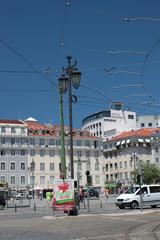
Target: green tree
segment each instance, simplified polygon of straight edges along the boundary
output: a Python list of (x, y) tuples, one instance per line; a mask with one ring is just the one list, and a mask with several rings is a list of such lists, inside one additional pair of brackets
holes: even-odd
[[(145, 184), (160, 183), (160, 169), (154, 164), (148, 163), (144, 163), (143, 161), (142, 166), (143, 171), (142, 169), (142, 175), (143, 183)], [(138, 178), (139, 172), (137, 168), (134, 173), (134, 170), (132, 173), (135, 177), (135, 182), (138, 183)]]
[(147, 184), (155, 183), (159, 183), (160, 181), (160, 169), (154, 164), (147, 163), (143, 163), (144, 167), (143, 182)]

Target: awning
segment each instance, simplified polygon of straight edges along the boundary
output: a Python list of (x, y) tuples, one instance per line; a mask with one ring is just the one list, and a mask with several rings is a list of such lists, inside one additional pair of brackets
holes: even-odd
[(126, 142), (127, 144), (131, 142), (131, 139), (127, 139)]
[(120, 141), (119, 140), (116, 144), (116, 146), (120, 145)]
[(122, 146), (125, 142), (125, 141), (124, 139), (121, 143)]
[(138, 142), (143, 143), (144, 142), (143, 139), (138, 139)]

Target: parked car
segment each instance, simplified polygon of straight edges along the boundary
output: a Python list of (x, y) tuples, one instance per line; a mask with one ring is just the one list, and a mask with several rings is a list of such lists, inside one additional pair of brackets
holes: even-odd
[(5, 205), (6, 205), (6, 201), (4, 197), (2, 196), (0, 196), (0, 210), (4, 209)]
[(18, 193), (16, 196), (16, 200), (25, 199), (31, 199), (32, 197), (32, 195), (24, 193)]
[[(88, 193), (89, 191), (89, 195), (90, 199), (92, 197), (97, 197), (98, 199), (99, 195), (99, 192), (94, 188), (89, 188)], [(84, 197), (87, 197), (87, 189), (84, 189)]]
[(142, 203), (144, 207), (145, 206), (150, 206), (153, 208), (157, 207), (157, 205), (160, 205), (160, 185), (156, 185), (152, 184), (154, 185), (142, 185), (140, 189), (140, 186), (132, 186), (124, 193), (117, 197), (116, 201), (116, 205), (121, 209), (124, 209), (125, 207), (129, 207), (133, 209), (135, 209), (141, 206)]

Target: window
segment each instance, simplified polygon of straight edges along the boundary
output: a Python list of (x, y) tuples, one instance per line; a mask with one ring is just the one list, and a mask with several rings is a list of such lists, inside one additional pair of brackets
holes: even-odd
[(134, 119), (134, 115), (129, 114), (128, 117), (128, 119)]
[(41, 161), (40, 166), (40, 171), (45, 171), (45, 163), (42, 163)]
[(81, 140), (77, 140), (77, 146), (81, 146)]
[(15, 149), (11, 149), (11, 156), (15, 156)]
[(5, 133), (6, 132), (6, 128), (5, 127), (1, 127), (1, 133)]
[(25, 128), (21, 128), (21, 134), (25, 134)]
[(85, 145), (89, 147), (90, 147), (90, 141), (88, 140), (86, 140)]
[(15, 162), (11, 162), (11, 170), (14, 171), (15, 169)]
[(124, 164), (124, 168), (127, 168), (127, 161), (125, 161)]
[(45, 176), (40, 176), (40, 184), (45, 184)]
[(10, 180), (12, 185), (15, 184), (15, 176), (11, 176)]
[(4, 171), (5, 169), (5, 162), (1, 162), (1, 166), (0, 164), (1, 168), (1, 170)]
[(25, 163), (23, 161), (21, 164), (21, 170), (25, 170)]
[(97, 158), (95, 165), (95, 170), (98, 171), (99, 169), (99, 162)]
[(96, 176), (95, 177), (95, 183), (98, 184), (100, 183), (100, 180), (98, 175)]
[(1, 181), (5, 182), (6, 181), (6, 177), (5, 176), (1, 176), (0, 179)]
[(30, 145), (34, 145), (33, 146), (35, 145), (35, 139), (34, 138), (30, 138)]
[(0, 150), (0, 155), (3, 156), (5, 155), (5, 150), (3, 149)]
[(160, 162), (159, 161), (159, 158), (156, 158), (156, 163)]
[(97, 148), (98, 146), (98, 141), (94, 141), (94, 148)]
[(81, 157), (82, 156), (82, 152), (81, 151), (77, 151), (77, 157)]
[(21, 150), (21, 156), (25, 156), (25, 150)]
[(11, 145), (14, 145), (15, 143), (15, 138), (11, 138)]
[(55, 177), (54, 176), (50, 176), (50, 184), (53, 184), (54, 182)]
[(86, 151), (86, 156), (87, 158), (90, 157), (90, 151)]
[(158, 153), (158, 148), (156, 146), (155, 151), (156, 152)]
[(45, 155), (45, 150), (40, 150), (40, 155), (41, 157)]
[(128, 173), (125, 173), (125, 180), (129, 179), (128, 178)]
[(82, 163), (80, 162), (78, 162), (78, 170), (81, 171), (82, 169)]
[(50, 171), (53, 171), (54, 169), (54, 163), (52, 162), (50, 162)]
[(148, 126), (151, 127), (152, 127), (152, 123), (148, 123)]
[(118, 164), (116, 163), (114, 163), (115, 170), (116, 169), (118, 168)]
[(25, 176), (21, 176), (21, 181), (20, 179), (21, 183), (21, 184), (25, 184)]
[(150, 189), (150, 193), (160, 193), (160, 186), (151, 186), (149, 187)]
[(5, 138), (1, 138), (1, 143), (2, 145), (5, 144)]
[(16, 133), (16, 131), (15, 127), (11, 127), (11, 133), (14, 134)]
[(39, 143), (41, 147), (43, 145), (44, 147), (45, 143), (44, 139), (39, 139)]
[(94, 157), (97, 158), (99, 157), (99, 151), (94, 151)]
[(143, 123), (141, 123), (141, 127), (145, 127), (145, 124)]
[(54, 150), (50, 150), (49, 152), (50, 156), (54, 156)]
[(120, 168), (122, 168), (122, 162), (120, 162)]
[(52, 146), (54, 145), (54, 139), (50, 139), (49, 141), (49, 145)]
[(35, 156), (35, 150), (32, 149), (30, 152), (30, 156)]

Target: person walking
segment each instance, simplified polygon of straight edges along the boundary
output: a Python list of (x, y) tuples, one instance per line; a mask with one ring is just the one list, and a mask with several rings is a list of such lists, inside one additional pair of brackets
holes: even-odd
[(110, 189), (106, 188), (104, 189), (105, 201), (106, 202), (107, 202), (109, 195), (109, 190)]

